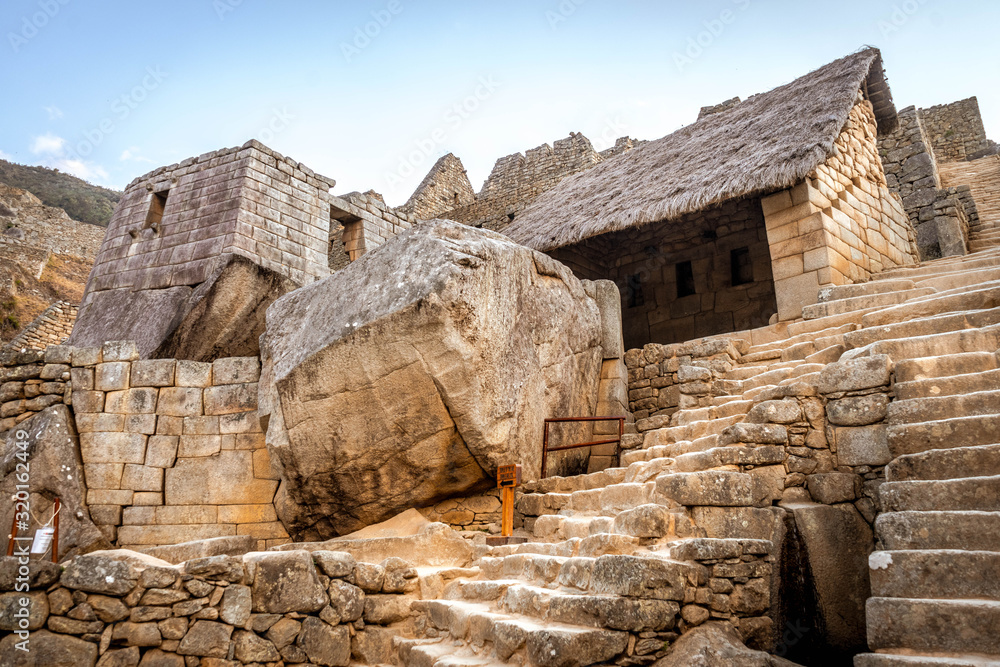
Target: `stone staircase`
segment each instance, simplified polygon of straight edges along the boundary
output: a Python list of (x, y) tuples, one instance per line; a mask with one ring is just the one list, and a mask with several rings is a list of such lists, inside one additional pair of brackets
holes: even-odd
[[(725, 336), (739, 352), (737, 362), (707, 374), (708, 361), (679, 367), (680, 378), (712, 385), (712, 394), (667, 415), (640, 420), (641, 445), (622, 454), (621, 466), (577, 477), (555, 477), (526, 484), (517, 499), (518, 534), (526, 543), (497, 547), (477, 545), (477, 575), (455, 579), (439, 598), (416, 601), (417, 638), (396, 641), (401, 664), (422, 666), (514, 664), (533, 665), (652, 664), (675, 638), (707, 620), (730, 620), (750, 644), (769, 647), (768, 611), (778, 594), (769, 575), (781, 549), (779, 504), (824, 501), (822, 489), (807, 487), (797, 467), (803, 465), (804, 401), (815, 400), (822, 372), (831, 364), (888, 355), (895, 367), (885, 424), (891, 461), (883, 470), (836, 467), (860, 473), (875, 495), (872, 512), (877, 550), (870, 557), (872, 595), (867, 604), (868, 652), (855, 658), (858, 667), (1000, 664), (1000, 495), (1000, 247), (990, 246), (967, 255), (885, 272), (868, 283), (828, 288), (800, 320), (778, 329)], [(769, 592), (748, 605), (748, 586), (763, 589)], [(743, 576), (725, 579), (726, 566)]]
[(970, 185), (980, 217), (980, 227), (970, 230), (970, 250), (974, 251), (986, 249), (1000, 245), (1000, 155), (993, 155), (968, 162), (939, 163), (939, 173), (944, 187)]

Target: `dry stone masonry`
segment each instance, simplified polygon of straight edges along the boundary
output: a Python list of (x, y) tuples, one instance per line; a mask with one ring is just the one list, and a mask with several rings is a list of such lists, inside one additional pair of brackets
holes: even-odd
[[(27, 496), (30, 535), (61, 505), (58, 564), (18, 554), (0, 560), (0, 667), (200, 667), (521, 665), (525, 667), (803, 665), (979, 667), (1000, 662), (1000, 495), (1000, 160), (974, 152), (984, 141), (969, 103), (895, 114), (877, 50), (866, 49), (795, 82), (821, 119), (844, 119), (809, 146), (830, 148), (794, 177), (669, 216), (604, 231), (541, 251), (514, 242), (519, 219), (545, 226), (537, 212), (573, 188), (691, 140), (732, 129), (774, 94), (786, 102), (789, 88), (705, 109), (694, 128), (635, 148), (628, 139), (600, 154), (581, 135), (502, 160), (477, 196), (455, 156), (442, 157), (406, 206), (392, 210), (373, 192), (330, 195), (331, 182), (253, 142), (157, 170), (133, 183), (107, 235), (71, 342), (0, 352), (0, 497)], [(549, 453), (547, 478), (539, 473), (544, 418), (618, 416), (626, 418), (622, 442)], [(514, 539), (502, 539), (497, 467), (521, 464), (523, 481), (514, 491)], [(616, 422), (553, 429), (550, 446), (602, 439), (618, 433)], [(0, 522), (12, 526), (16, 505), (0, 506)], [(566, 210), (594, 193), (576, 192)]]

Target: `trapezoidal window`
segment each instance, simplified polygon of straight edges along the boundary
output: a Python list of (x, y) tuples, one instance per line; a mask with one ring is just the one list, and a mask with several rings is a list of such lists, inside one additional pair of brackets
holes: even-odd
[(642, 287), (641, 276), (639, 273), (628, 277), (627, 282), (627, 304), (629, 308), (644, 306), (644, 296)]
[(143, 228), (151, 228), (155, 231), (159, 231), (167, 201), (169, 191), (166, 190), (158, 192), (154, 192), (151, 198), (150, 207)]
[(734, 286), (753, 282), (753, 267), (748, 247), (745, 247), (731, 250), (730, 256), (731, 274), (731, 284)]
[(677, 290), (677, 299), (696, 294), (692, 263), (688, 260), (675, 265), (675, 269)]

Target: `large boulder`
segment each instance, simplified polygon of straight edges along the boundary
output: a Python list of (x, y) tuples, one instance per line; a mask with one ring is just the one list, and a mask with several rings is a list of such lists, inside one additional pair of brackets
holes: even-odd
[[(40, 520), (48, 521), (52, 515), (54, 499), (58, 497), (61, 503), (59, 518), (59, 558), (63, 559), (92, 550), (109, 548), (110, 544), (91, 519), (86, 503), (86, 489), (82, 461), (74, 422), (67, 406), (60, 404), (48, 408), (24, 421), (16, 427), (0, 435), (3, 451), (0, 461), (0, 497), (8, 499), (18, 493), (19, 475), (24, 476), (24, 468), (18, 468), (18, 464), (28, 463), (27, 482), (30, 492), (28, 496), (31, 513)], [(0, 525), (10, 527), (15, 507), (11, 502), (5, 502), (0, 507)], [(40, 527), (32, 520), (31, 531)]]
[(224, 357), (256, 356), (259, 352), (259, 336), (264, 331), (265, 311), (276, 298), (299, 287), (292, 280), (238, 255), (226, 254), (220, 256), (215, 270), (205, 282), (193, 286), (181, 285), (164, 289), (117, 289), (92, 292), (81, 308), (68, 344), (79, 346), (99, 346), (113, 340), (136, 340), (141, 358), (174, 358), (199, 361), (212, 361)]
[[(267, 444), (284, 478), (276, 499), (280, 518), (295, 538), (315, 540), (348, 533), (406, 510), (491, 487), (498, 464), (521, 463), (526, 480), (539, 476), (543, 422), (549, 416), (594, 416), (604, 350), (602, 322), (595, 283), (582, 283), (564, 265), (495, 233), (449, 221), (430, 220), (406, 231), (335, 275), (282, 297), (269, 308), (262, 344), (261, 413), (268, 419)], [(550, 459), (548, 474), (557, 474), (581, 466), (585, 452)]]

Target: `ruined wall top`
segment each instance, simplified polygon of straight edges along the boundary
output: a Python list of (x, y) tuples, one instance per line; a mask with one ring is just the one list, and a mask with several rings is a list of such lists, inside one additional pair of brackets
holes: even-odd
[(967, 99), (919, 110), (920, 120), (933, 148), (936, 159), (942, 162), (949, 162), (965, 160), (990, 147), (991, 143), (987, 138), (977, 98), (974, 96)]
[(701, 107), (698, 117), (698, 121), (705, 117), (726, 111), (740, 104), (741, 98), (737, 96), (715, 105)]
[(442, 213), (473, 203), (477, 197), (469, 180), (463, 164), (454, 154), (448, 153), (438, 160), (407, 202), (397, 210), (413, 215), (419, 219), (429, 219), (437, 217)]

